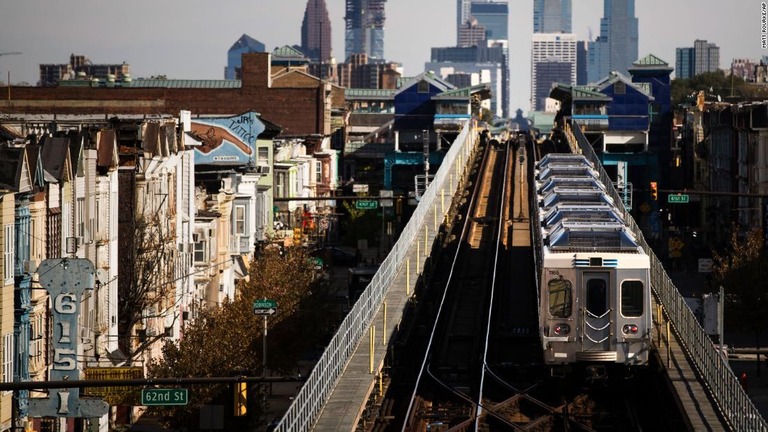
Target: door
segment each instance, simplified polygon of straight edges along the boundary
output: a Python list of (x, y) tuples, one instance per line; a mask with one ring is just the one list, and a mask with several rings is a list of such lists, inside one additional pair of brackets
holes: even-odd
[(582, 280), (582, 335), (582, 351), (610, 351), (611, 314), (610, 299), (611, 294), (609, 272), (584, 272)]

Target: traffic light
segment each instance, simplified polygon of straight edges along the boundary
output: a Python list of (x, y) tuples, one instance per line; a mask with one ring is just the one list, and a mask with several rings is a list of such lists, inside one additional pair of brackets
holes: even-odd
[(247, 414), (247, 382), (236, 382), (234, 385), (234, 417), (241, 417)]
[(658, 200), (658, 193), (657, 182), (653, 181), (651, 182), (650, 183), (650, 190), (651, 198), (654, 202)]

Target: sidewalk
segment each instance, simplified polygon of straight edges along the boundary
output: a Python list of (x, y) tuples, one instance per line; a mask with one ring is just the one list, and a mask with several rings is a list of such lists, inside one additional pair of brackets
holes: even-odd
[(746, 385), (747, 393), (755, 406), (762, 415), (764, 419), (768, 419), (768, 364), (765, 359), (765, 355), (761, 354), (760, 375), (758, 375), (756, 356), (753, 354), (742, 354), (738, 353), (729, 355), (729, 362), (733, 371), (737, 378), (741, 378), (742, 374), (746, 374)]

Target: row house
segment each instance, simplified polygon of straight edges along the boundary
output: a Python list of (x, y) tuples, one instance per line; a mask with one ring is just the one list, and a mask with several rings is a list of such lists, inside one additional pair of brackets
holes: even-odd
[[(120, 253), (127, 250), (125, 239), (118, 236), (119, 218), (119, 199), (132, 198), (136, 214), (154, 213), (169, 243), (163, 246), (158, 264), (165, 279), (148, 283), (151, 292), (147, 306), (139, 312), (138, 330), (161, 328), (169, 336), (179, 336), (185, 297), (191, 292), (192, 252), (184, 256), (180, 243), (191, 239), (194, 226), (193, 173), (192, 153), (176, 146), (176, 121), (165, 121), (162, 129), (155, 122), (133, 121), (118, 124), (100, 119), (58, 119), (38, 117), (3, 122), (3, 130), (14, 132), (4, 135), (0, 158), (3, 162), (2, 188), (15, 193), (2, 195), (13, 211), (8, 219), (14, 232), (3, 238), (8, 264), (2, 268), (8, 274), (15, 299), (2, 303), (2, 314), (11, 313), (11, 348), (3, 347), (3, 356), (9, 356), (9, 380), (46, 380), (51, 360), (49, 356), (50, 316), (48, 296), (37, 280), (35, 269), (43, 260), (62, 257), (83, 258), (94, 262), (96, 283), (83, 296), (76, 333), (80, 343), (78, 355), (87, 376), (88, 370), (136, 363), (129, 356), (142, 344), (134, 329), (121, 328), (120, 317), (125, 315), (119, 275)], [(16, 418), (26, 417), (27, 394), (19, 391)], [(122, 175), (129, 177), (130, 191), (121, 185)], [(149, 359), (149, 353), (138, 359)]]
[[(14, 317), (14, 257), (15, 235), (14, 229), (15, 217), (14, 213), (15, 201), (15, 193), (4, 187), (0, 192), (0, 225), (2, 229), (0, 233), (0, 241), (3, 245), (2, 279), (0, 283), (2, 290), (0, 294), (0, 340), (2, 340), (2, 382), (14, 382)], [(8, 430), (12, 427), (13, 409), (13, 400), (11, 392), (1, 392), (0, 397), (0, 429)]]
[[(731, 224), (737, 224), (744, 234), (752, 227), (762, 227), (764, 233), (768, 233), (768, 101), (732, 103), (708, 99), (704, 92), (699, 92), (694, 104), (681, 114), (680, 128), (678, 137), (681, 157), (677, 171), (681, 171), (682, 187), (692, 191), (692, 197), (697, 198), (685, 206), (684, 219), (706, 240), (717, 245), (728, 243)], [(695, 191), (709, 192), (698, 197)], [(768, 234), (765, 241), (768, 246)]]
[(120, 334), (134, 336), (129, 327), (136, 325), (136, 338), (130, 338), (128, 351), (138, 351), (145, 362), (160, 355), (161, 343), (152, 343), (166, 337), (177, 338), (183, 330), (185, 312), (194, 300), (192, 254), (190, 248), (183, 245), (190, 244), (194, 227), (193, 198), (193, 184), (194, 180), (192, 151), (185, 148), (177, 136), (178, 122), (175, 118), (144, 121), (140, 127), (142, 148), (136, 150), (134, 162), (128, 158), (119, 168), (120, 183), (125, 185), (120, 194), (122, 219), (118, 230), (123, 241), (121, 264), (127, 264), (119, 273), (124, 285), (120, 293), (126, 296), (119, 301), (137, 300), (136, 308), (120, 315), (122, 325), (128, 325)]
[[(64, 257), (86, 258), (95, 264), (96, 284), (83, 295), (77, 333), (84, 372), (116, 366), (140, 365), (157, 354), (160, 340), (183, 337), (184, 323), (195, 318), (198, 308), (216, 305), (235, 294), (236, 281), (247, 276), (248, 259), (255, 245), (275, 237), (276, 196), (292, 199), (298, 197), (332, 196), (338, 182), (337, 153), (329, 145), (344, 106), (343, 90), (303, 73), (271, 73), (268, 55), (244, 56), (243, 79), (233, 87), (181, 88), (172, 80), (144, 88), (140, 82), (118, 83), (109, 88), (72, 85), (50, 88), (13, 88), (14, 102), (0, 108), (0, 142), (23, 141), (24, 164), (14, 165), (14, 184), (2, 186), (3, 208), (10, 205), (12, 234), (1, 240), (12, 242), (3, 250), (12, 264), (2, 270), (14, 275), (3, 293), (0, 315), (12, 317), (0, 330), (8, 339), (2, 355), (6, 380), (46, 380), (50, 366), (49, 301), (46, 291), (40, 287), (35, 269), (43, 260)], [(146, 236), (135, 236), (140, 220), (162, 220), (155, 228), (169, 242), (154, 249), (158, 258), (138, 269), (128, 251)], [(138, 281), (150, 290), (149, 301), (132, 310), (127, 295)], [(267, 111), (281, 126), (269, 122), (256, 113), (234, 114), (253, 107)], [(333, 200), (310, 202), (313, 209), (333, 214)], [(0, 396), (0, 427), (13, 408)], [(19, 392), (17, 412), (23, 419), (26, 395)], [(287, 141), (292, 146), (285, 157), (278, 157)], [(238, 148), (241, 153), (220, 153), (226, 146)], [(292, 134), (278, 145), (274, 141), (281, 133)], [(146, 278), (156, 268), (159, 279)], [(232, 141), (220, 131), (239, 138)]]
[[(296, 139), (278, 140), (275, 144), (275, 206), (277, 213), (275, 220), (277, 225), (285, 229), (294, 228), (302, 228), (309, 214), (313, 219), (328, 220), (335, 211), (336, 201), (332, 199), (339, 184), (339, 160), (338, 151), (331, 149), (331, 140), (327, 137), (305, 137)], [(329, 200), (305, 199), (301, 198), (321, 198), (328, 196)], [(326, 229), (329, 225), (321, 222)], [(284, 235), (289, 235), (289, 231)]]
[(269, 240), (273, 235), (273, 171), (274, 151), (272, 139), (281, 132), (281, 128), (251, 111), (232, 116), (191, 116), (183, 121), (185, 144), (194, 150), (196, 220), (192, 243), (194, 254), (196, 302), (190, 312), (194, 318), (199, 308), (219, 305), (227, 298), (235, 298), (236, 281), (247, 277), (250, 258), (255, 246)]

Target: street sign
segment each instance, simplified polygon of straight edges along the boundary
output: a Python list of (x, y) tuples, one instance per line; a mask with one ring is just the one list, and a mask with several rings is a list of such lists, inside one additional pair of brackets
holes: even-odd
[(689, 195), (685, 194), (669, 194), (668, 197), (668, 203), (688, 203), (689, 201)]
[(174, 388), (172, 389), (143, 389), (141, 395), (141, 405), (148, 406), (171, 405), (188, 405), (188, 389)]
[(374, 200), (357, 200), (355, 204), (356, 209), (363, 209), (368, 210), (377, 209), (378, 207), (378, 202)]
[(263, 315), (267, 316), (272, 315), (276, 313), (277, 303), (275, 300), (255, 300), (253, 304), (253, 310), (255, 315)]

